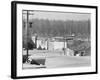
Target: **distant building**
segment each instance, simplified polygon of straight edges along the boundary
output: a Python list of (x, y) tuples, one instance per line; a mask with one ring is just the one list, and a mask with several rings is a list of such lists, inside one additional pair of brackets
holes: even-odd
[(36, 44), (36, 48), (37, 50), (40, 46), (43, 50), (44, 48), (47, 49), (47, 39), (42, 37), (37, 37), (37, 38), (36, 40), (36, 36), (32, 36), (32, 39), (35, 44)]
[(63, 48), (67, 48), (67, 43), (64, 39), (60, 37), (61, 38), (57, 37), (59, 38), (55, 37), (51, 38), (37, 37), (37, 41), (35, 41), (35, 36), (32, 36), (32, 38), (33, 42), (37, 44), (37, 47), (35, 48), (41, 47), (42, 49), (45, 48), (47, 50), (63, 50)]
[(67, 42), (62, 41), (58, 41), (54, 40), (56, 41), (49, 41), (48, 44), (48, 50), (63, 50), (63, 48), (67, 48)]
[[(72, 40), (71, 38), (67, 38), (67, 39), (62, 37), (52, 37), (52, 38), (39, 37), (38, 35), (37, 40), (35, 39), (35, 36), (32, 37), (33, 42), (37, 44), (36, 49), (44, 50), (45, 49), (45, 50), (50, 50), (51, 52), (52, 50), (64, 51), (64, 54), (68, 56), (74, 56), (74, 50), (70, 49), (67, 47), (67, 44), (68, 44), (67, 42), (70, 40)], [(36, 41), (35, 40), (36, 40)], [(68, 40), (68, 41), (67, 40)]]

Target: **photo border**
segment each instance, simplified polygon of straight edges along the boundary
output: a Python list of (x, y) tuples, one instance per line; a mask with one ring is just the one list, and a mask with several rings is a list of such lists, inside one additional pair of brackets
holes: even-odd
[[(78, 75), (93, 74), (97, 74), (98, 72), (98, 56), (97, 58), (98, 54), (98, 44), (97, 46), (98, 42), (98, 39), (97, 41), (98, 37), (98, 7), (96, 6), (83, 5), (79, 5), (65, 4), (50, 3), (35, 2), (31, 2), (21, 1), (12, 1), (11, 4), (11, 78), (15, 79), (30, 78), (35, 78), (44, 77), (48, 77), (63, 76), (74, 75)], [(96, 34), (95, 32), (96, 36), (95, 35), (96, 39), (95, 37), (96, 40), (96, 44), (95, 42), (96, 48), (96, 59), (95, 57), (96, 61), (96, 66), (95, 64), (96, 67), (95, 72), (89, 72), (75, 73), (70, 73), (58, 74), (44, 75), (30, 76), (22, 76), (18, 77), (17, 74), (17, 52), (16, 54), (17, 50), (17, 4), (24, 4), (31, 5), (29, 4), (39, 5), (43, 5), (47, 6), (45, 5), (54, 6), (67, 7), (71, 7), (86, 8), (94, 8), (96, 11), (96, 26), (95, 24), (96, 28), (96, 32), (95, 30)]]

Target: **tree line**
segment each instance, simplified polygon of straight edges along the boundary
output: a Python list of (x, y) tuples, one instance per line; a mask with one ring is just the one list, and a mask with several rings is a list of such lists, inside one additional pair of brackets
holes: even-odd
[[(67, 35), (73, 33), (76, 35), (81, 34), (90, 34), (90, 20), (83, 21), (79, 21), (67, 20), (68, 21), (55, 20), (41, 19), (34, 19), (29, 22), (29, 27), (30, 31), (29, 29), (30, 34), (35, 34), (36, 33), (41, 36), (60, 36)], [(24, 25), (23, 25), (24, 27), (25, 29), (25, 25)], [(25, 21), (24, 23), (25, 24)]]
[(26, 43), (26, 41), (27, 35), (28, 35), (28, 41), (27, 39), (28, 42), (32, 41), (30, 40), (32, 35), (35, 34), (39, 35), (37, 36), (49, 37), (62, 36), (71, 35), (69, 34), (80, 35), (78, 34), (85, 35), (90, 35), (90, 25), (91, 27), (90, 22), (90, 20), (82, 20), (84, 21), (80, 20), (82, 21), (68, 20), (64, 21), (60, 20), (55, 20), (41, 19), (33, 19), (29, 21), (28, 26), (28, 31), (27, 29), (28, 33), (28, 34), (26, 32), (26, 22), (27, 21), (23, 20), (23, 42)]

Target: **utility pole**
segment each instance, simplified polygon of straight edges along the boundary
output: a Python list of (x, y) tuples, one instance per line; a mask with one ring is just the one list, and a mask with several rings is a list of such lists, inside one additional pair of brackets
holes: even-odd
[(64, 24), (64, 56), (66, 53), (66, 21)]
[(27, 43), (26, 48), (26, 54), (27, 58), (26, 63), (28, 63), (28, 59), (29, 53), (28, 45), (29, 33), (29, 26), (32, 25), (32, 24), (29, 25), (29, 15), (35, 15), (30, 13), (29, 14), (30, 10), (25, 10), (25, 13), (22, 13), (26, 15), (26, 30), (25, 28), (26, 32), (26, 45)]
[(27, 39), (26, 37), (27, 46), (26, 50), (27, 62), (28, 64), (28, 52), (29, 54), (28, 47), (28, 31), (29, 19), (29, 11), (27, 9), (27, 11), (26, 15), (27, 13), (26, 18), (26, 29)]

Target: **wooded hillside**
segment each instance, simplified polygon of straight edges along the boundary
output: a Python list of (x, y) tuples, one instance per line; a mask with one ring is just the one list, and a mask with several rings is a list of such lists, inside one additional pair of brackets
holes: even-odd
[[(52, 36), (50, 37), (59, 36), (63, 36), (71, 34), (80, 35), (78, 34), (84, 35), (82, 34), (86, 35), (90, 35), (90, 20), (84, 21), (72, 21), (74, 20), (66, 21), (57, 20), (53, 20), (39, 19), (41, 20), (37, 19), (33, 19), (35, 20), (31, 20), (29, 23), (29, 28), (28, 26), (29, 30), (29, 35), (34, 34), (36, 33), (37, 35), (42, 36)], [(23, 33), (25, 33), (25, 22), (23, 19)]]

